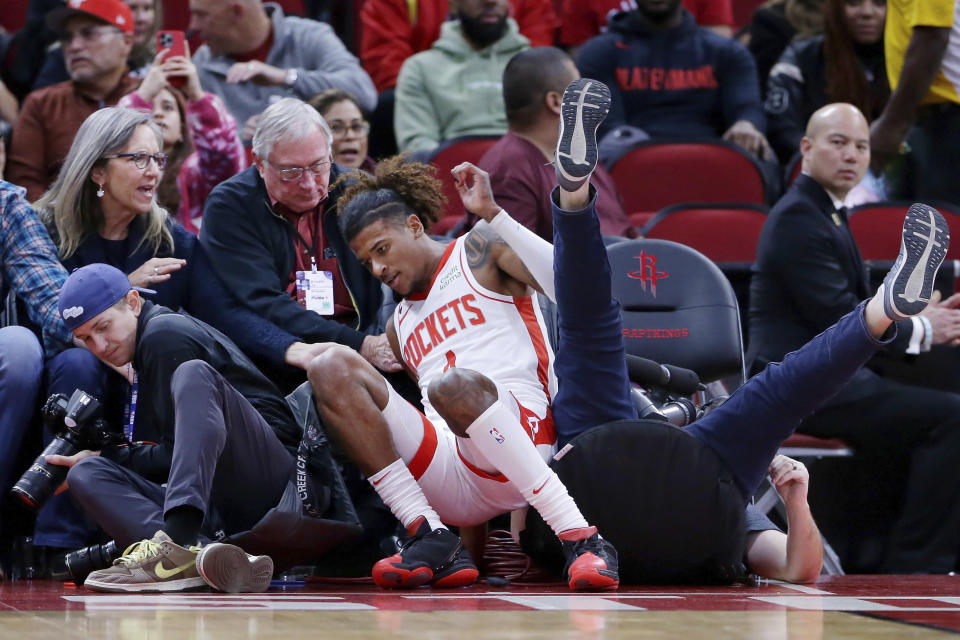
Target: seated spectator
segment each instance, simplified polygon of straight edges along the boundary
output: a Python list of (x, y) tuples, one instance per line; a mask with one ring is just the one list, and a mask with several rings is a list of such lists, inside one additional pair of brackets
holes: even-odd
[(203, 88), (218, 95), (238, 122), (245, 142), (252, 137), (258, 115), (279, 97), (292, 96), (305, 100), (328, 88), (341, 88), (353, 95), (366, 110), (372, 110), (376, 103), (376, 93), (372, 82), (355, 57), (347, 50), (329, 25), (317, 21), (285, 15), (278, 5), (257, 0), (190, 0), (190, 29), (205, 42), (193, 56)]
[[(131, 9), (133, 20), (133, 45), (127, 59), (127, 64), (131, 75), (138, 78), (143, 77), (148, 70), (156, 53), (155, 35), (163, 23), (162, 10), (162, 0), (123, 0)], [(48, 52), (33, 86), (34, 91), (69, 79), (64, 58), (64, 51), (62, 47), (55, 47)]]
[[(377, 109), (370, 115), (375, 134), (371, 139), (372, 156), (379, 158), (394, 155), (397, 150), (393, 128), (395, 88), (402, 63), (412, 55), (428, 49), (440, 37), (442, 24), (450, 19), (451, 9), (455, 10), (456, 2), (452, 6), (448, 0), (364, 0), (360, 16), (361, 26), (360, 57), (364, 68), (371, 76), (379, 94)], [(510, 16), (516, 20), (520, 33), (529, 39), (532, 46), (549, 46), (554, 44), (559, 23), (552, 0), (509, 0)]]
[[(67, 277), (67, 272), (60, 263), (46, 230), (25, 198), (25, 189), (0, 180), (0, 290), (12, 290), (25, 305), (30, 321), (39, 328), (43, 338), (43, 346), (30, 329), (22, 326), (0, 327), (0, 489), (5, 495), (15, 480), (14, 467), (23, 439), (29, 428), (39, 401), (43, 375), (44, 356), (52, 358), (72, 342), (57, 311), (57, 293)], [(7, 533), (0, 520), (0, 534)]]
[(0, 82), (0, 180), (2, 180), (6, 163), (6, 158), (7, 140), (19, 114), (19, 104), (15, 96), (11, 93), (1, 79)]
[(8, 158), (7, 176), (10, 181), (26, 188), (29, 201), (39, 198), (54, 180), (80, 126), (89, 115), (104, 106), (115, 104), (135, 87), (138, 81), (130, 76), (125, 62), (133, 43), (133, 18), (129, 7), (120, 0), (71, 0), (69, 5), (48, 13), (47, 24), (59, 34), (71, 80), (31, 93), (25, 101), (13, 133), (13, 138)]
[[(249, 309), (297, 336), (311, 342), (336, 342), (354, 348), (381, 371), (399, 371), (400, 365), (388, 347), (379, 314), (385, 298), (379, 282), (364, 269), (349, 250), (337, 226), (336, 213), (342, 186), (331, 190), (330, 183), (341, 175), (341, 168), (331, 163), (332, 132), (316, 110), (296, 98), (285, 98), (270, 106), (259, 120), (252, 144), (256, 164), (217, 186), (207, 200), (200, 239), (213, 268), (233, 294)], [(318, 273), (313, 283), (319, 295), (308, 299), (297, 271)]]
[[(195, 66), (188, 57), (172, 57), (163, 63), (161, 51), (138, 89), (120, 100), (119, 106), (150, 110), (163, 135), (163, 151), (169, 158), (157, 190), (157, 203), (174, 214), (175, 220), (193, 234), (199, 231), (205, 200), (216, 185), (245, 168), (246, 156), (237, 134), (236, 123), (217, 96), (202, 90)], [(171, 86), (171, 79), (185, 79), (181, 89)]]
[(790, 44), (770, 73), (766, 100), (764, 106), (767, 115), (769, 140), (780, 159), (785, 162), (798, 153), (807, 122), (814, 111), (831, 102), (846, 102), (858, 107), (871, 121), (881, 113), (890, 92), (883, 55), (883, 34), (886, 4), (883, 0), (827, 0), (825, 5), (824, 34)]
[[(760, 236), (751, 284), (748, 362), (754, 372), (775, 370), (777, 362), (854, 309), (871, 287), (841, 204), (849, 191), (861, 181), (870, 160), (870, 133), (865, 117), (850, 104), (830, 104), (813, 113), (801, 144), (803, 172), (771, 211)], [(822, 438), (841, 438), (851, 443), (860, 455), (890, 455), (893, 451), (908, 454), (910, 470), (903, 488), (903, 506), (893, 526), (881, 569), (883, 573), (949, 573), (957, 567), (960, 532), (960, 473), (955, 462), (960, 452), (960, 395), (900, 383), (865, 367), (801, 422), (797, 431)], [(898, 318), (896, 337), (884, 350), (892, 355), (916, 354), (938, 344), (957, 345), (960, 337), (960, 295), (942, 302), (935, 292), (924, 310), (916, 317)], [(934, 237), (927, 219), (911, 228), (915, 236)], [(886, 465), (871, 465), (871, 470), (889, 480)], [(929, 246), (926, 251), (946, 251), (938, 232), (936, 248)]]
[[(556, 180), (552, 164), (553, 154), (557, 144), (563, 91), (579, 74), (570, 57), (561, 50), (551, 47), (537, 47), (516, 54), (507, 65), (503, 75), (503, 96), (510, 130), (480, 159), (479, 166), (490, 174), (491, 185), (497, 202), (512, 214), (513, 218), (549, 242), (553, 240), (552, 209), (549, 194)], [(591, 178), (598, 191), (597, 213), (603, 234), (636, 237), (636, 229), (631, 226), (612, 179), (600, 165)], [(479, 218), (467, 213), (468, 228), (472, 228)]]
[(507, 0), (460, 0), (458, 19), (444, 24), (439, 38), (430, 49), (410, 57), (403, 63), (397, 83), (394, 125), (399, 151), (406, 152), (434, 149), (443, 141), (467, 135), (501, 135), (508, 130), (502, 100), (502, 73), (511, 56), (529, 46), (529, 41), (519, 33), (517, 23), (508, 16)]
[(346, 92), (338, 89), (332, 89), (322, 92), (310, 100), (309, 104), (318, 111), (328, 124), (333, 136), (332, 147), (333, 161), (344, 168), (359, 169), (371, 172), (377, 164), (368, 154), (368, 135), (370, 131), (370, 124), (366, 120), (360, 106), (355, 99)]
[(48, 49), (56, 43), (58, 35), (46, 26), (46, 16), (50, 11), (60, 8), (64, 5), (64, 0), (28, 0), (26, 14), (23, 26), (14, 33), (6, 46), (4, 56), (0, 63), (0, 74), (8, 87), (21, 102), (33, 88), (34, 81), (44, 62)]
[(749, 24), (745, 27), (746, 35), (741, 41), (746, 45), (756, 61), (758, 80), (764, 97), (770, 71), (792, 40), (808, 38), (823, 31), (822, 8), (823, 0), (770, 0), (756, 9)]
[(625, 124), (644, 130), (651, 138), (724, 138), (765, 160), (774, 159), (764, 134), (765, 121), (754, 64), (749, 52), (734, 40), (721, 37), (696, 24), (678, 0), (661, 3), (651, 0), (639, 0), (637, 10), (617, 14), (611, 20), (609, 32), (588, 41), (581, 49), (577, 64), (582, 75), (598, 79), (611, 87), (612, 103), (610, 114), (601, 128), (601, 135), (618, 125)]
[[(366, 0), (361, 9), (361, 33), (360, 56), (364, 68), (370, 75), (379, 94), (395, 87), (402, 63), (412, 55), (428, 49), (440, 37), (442, 25), (450, 19), (450, 0)], [(555, 33), (559, 23), (551, 0), (509, 0), (509, 14), (516, 22), (520, 33), (527, 38), (532, 46), (549, 46), (555, 43)]]
[[(572, 48), (571, 53), (575, 55), (579, 47), (589, 39), (607, 30), (610, 18), (618, 12), (635, 10), (637, 6), (636, 0), (563, 0), (560, 16), (561, 22), (559, 44)], [(693, 16), (696, 23), (724, 37), (732, 36), (733, 14), (731, 0), (683, 0), (683, 5)]]

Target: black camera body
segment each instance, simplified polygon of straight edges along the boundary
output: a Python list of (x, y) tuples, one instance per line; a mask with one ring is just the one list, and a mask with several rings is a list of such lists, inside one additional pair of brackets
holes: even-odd
[(122, 435), (113, 432), (100, 416), (100, 402), (93, 396), (78, 388), (69, 399), (62, 394), (55, 394), (49, 397), (42, 409), (42, 417), (45, 425), (56, 435), (12, 488), (11, 492), (33, 508), (40, 508), (63, 482), (69, 469), (64, 466), (47, 463), (44, 456), (53, 455), (71, 456), (84, 449), (98, 449), (108, 444), (122, 442)]

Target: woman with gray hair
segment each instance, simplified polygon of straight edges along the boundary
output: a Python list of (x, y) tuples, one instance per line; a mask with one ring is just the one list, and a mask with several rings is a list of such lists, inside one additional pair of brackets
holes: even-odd
[(156, 289), (155, 302), (174, 308), (180, 307), (189, 294), (188, 278), (173, 279), (173, 275), (185, 266), (195, 247), (195, 238), (169, 219), (167, 212), (156, 203), (155, 194), (167, 156), (161, 152), (162, 136), (150, 114), (133, 109), (110, 107), (98, 111), (88, 117), (79, 130), (57, 178), (51, 188), (33, 205), (46, 225), (68, 271), (96, 262), (111, 264), (129, 274), (131, 285)]

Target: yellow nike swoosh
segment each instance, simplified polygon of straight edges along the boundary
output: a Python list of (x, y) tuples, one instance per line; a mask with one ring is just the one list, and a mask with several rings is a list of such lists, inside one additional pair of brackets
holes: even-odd
[(195, 565), (195, 561), (194, 561), (167, 571), (160, 562), (156, 565), (154, 570), (157, 577), (164, 580), (172, 577)]

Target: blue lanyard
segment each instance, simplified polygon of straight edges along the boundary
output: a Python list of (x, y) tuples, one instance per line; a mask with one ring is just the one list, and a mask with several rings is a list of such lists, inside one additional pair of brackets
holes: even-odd
[(138, 379), (136, 371), (133, 371), (133, 379), (131, 385), (130, 399), (125, 412), (126, 424), (124, 430), (124, 436), (127, 442), (133, 442), (133, 435), (137, 403), (138, 399)]

